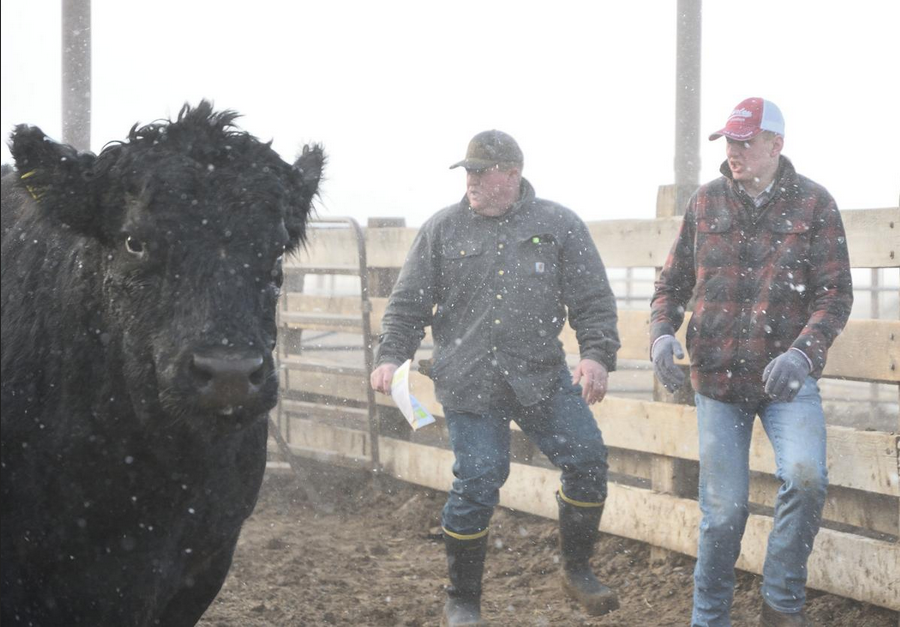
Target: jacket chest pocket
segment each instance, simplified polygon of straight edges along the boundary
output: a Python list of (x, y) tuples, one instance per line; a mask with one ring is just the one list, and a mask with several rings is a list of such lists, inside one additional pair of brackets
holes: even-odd
[(728, 214), (710, 214), (698, 216), (695, 249), (695, 260), (698, 265), (708, 268), (713, 268), (733, 265), (740, 254), (740, 241), (733, 234), (733, 218)]
[(484, 248), (481, 242), (462, 242), (447, 242), (442, 246), (441, 263), (441, 270), (445, 283), (450, 283), (464, 280), (469, 276), (479, 271), (484, 265)]
[(519, 242), (519, 271), (523, 277), (542, 280), (555, 277), (558, 273), (559, 259), (559, 248), (554, 236), (547, 234), (535, 234), (528, 237)]
[(805, 266), (808, 261), (810, 232), (810, 221), (796, 216), (778, 215), (771, 219), (767, 226), (771, 239), (768, 255), (774, 267), (795, 269)]

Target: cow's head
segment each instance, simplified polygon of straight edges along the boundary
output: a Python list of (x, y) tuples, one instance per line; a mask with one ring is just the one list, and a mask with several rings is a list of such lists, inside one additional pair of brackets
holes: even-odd
[(234, 127), (235, 112), (215, 112), (205, 100), (197, 108), (184, 107), (176, 119), (132, 128), (127, 140), (109, 145), (98, 155), (76, 152), (73, 148), (50, 141), (38, 128), (21, 126), (13, 132), (10, 148), (23, 186), (47, 217), (95, 242), (102, 279), (102, 305), (112, 350), (121, 350), (126, 378), (134, 403), (154, 405), (176, 420), (201, 415), (227, 422), (261, 415), (277, 402), (277, 381), (272, 355), (276, 340), (275, 312), (282, 279), (282, 258), (301, 245), (325, 160), (321, 146), (306, 146), (294, 165), (285, 162), (266, 144)]

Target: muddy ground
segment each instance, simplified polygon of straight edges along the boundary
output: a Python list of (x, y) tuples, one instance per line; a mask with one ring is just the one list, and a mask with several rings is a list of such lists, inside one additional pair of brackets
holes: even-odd
[[(303, 465), (320, 497), (318, 509), (312, 507), (290, 473), (268, 473), (257, 508), (243, 530), (228, 580), (200, 624), (204, 627), (321, 625), (423, 626), (438, 625), (446, 581), (445, 555), (437, 533), (445, 494), (380, 477), (377, 482), (365, 471), (351, 470), (304, 460)], [(652, 626), (689, 625), (693, 559), (675, 554), (665, 563), (651, 563), (649, 545), (604, 534), (592, 563), (600, 579), (618, 591), (622, 609), (602, 618), (590, 617), (561, 595), (556, 578), (559, 565), (555, 522), (499, 508), (491, 524), (492, 540), (486, 567), (483, 613), (493, 626)], [(897, 627), (898, 613), (810, 590), (807, 612), (817, 626)], [(740, 572), (733, 614), (734, 626), (755, 625), (760, 603), (758, 577)]]

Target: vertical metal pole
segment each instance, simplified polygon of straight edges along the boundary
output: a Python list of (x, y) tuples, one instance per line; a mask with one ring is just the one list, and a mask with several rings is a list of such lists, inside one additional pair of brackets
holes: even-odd
[[(279, 434), (283, 434), (285, 419), (283, 404), (284, 398), (290, 388), (290, 382), (289, 369), (282, 369), (282, 358), (288, 356), (286, 344), (290, 331), (288, 327), (282, 323), (282, 311), (287, 311), (289, 305), (288, 300), (287, 290), (282, 290), (276, 310), (276, 327), (278, 331), (278, 339), (274, 353), (275, 365), (279, 380), (279, 396), (278, 400), (275, 427)], [(286, 439), (290, 442), (290, 433)]]
[(62, 0), (62, 30), (61, 34), (62, 48), (62, 141), (81, 151), (90, 150), (91, 127), (91, 0)]
[(674, 165), (676, 190), (676, 215), (682, 215), (688, 199), (699, 184), (700, 160), (699, 134), (701, 85), (701, 10), (702, 0), (677, 0), (676, 94), (675, 104), (676, 116)]
[(357, 222), (351, 218), (346, 218), (357, 235), (360, 275), (362, 322), (366, 379), (367, 406), (370, 430), (372, 470), (376, 472), (381, 472), (380, 451), (379, 439), (381, 431), (374, 390), (368, 383), (368, 378), (374, 369), (374, 339), (371, 329), (371, 313), (372, 307), (370, 299), (368, 268), (365, 234)]

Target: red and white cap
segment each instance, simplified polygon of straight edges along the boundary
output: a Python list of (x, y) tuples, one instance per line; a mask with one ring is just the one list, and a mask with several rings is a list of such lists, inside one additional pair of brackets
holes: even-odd
[(771, 131), (783, 137), (785, 124), (783, 116), (779, 108), (773, 102), (758, 98), (748, 98), (737, 105), (730, 115), (724, 128), (710, 135), (709, 140), (715, 140), (722, 136), (737, 140), (749, 140), (763, 131)]

